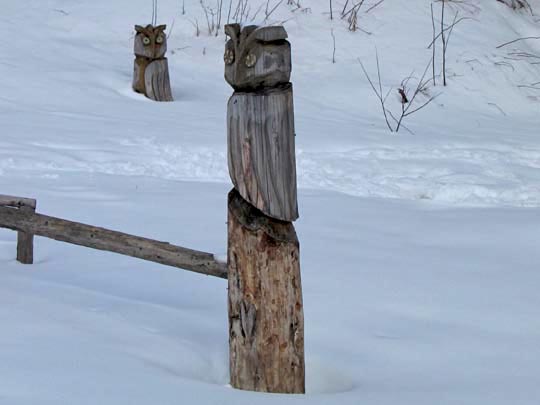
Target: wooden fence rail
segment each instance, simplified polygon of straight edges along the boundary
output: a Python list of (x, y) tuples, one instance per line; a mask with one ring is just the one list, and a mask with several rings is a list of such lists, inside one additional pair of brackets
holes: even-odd
[(213, 254), (194, 250), (159, 241), (131, 235), (107, 229), (35, 213), (36, 200), (0, 195), (0, 227), (18, 231), (17, 259), (23, 263), (33, 263), (33, 236), (36, 235), (68, 243), (100, 250), (113, 252), (191, 271), (220, 278), (227, 279), (227, 265), (215, 259)]
[(36, 209), (37, 203), (35, 199), (32, 199), (12, 196), (4, 195), (0, 195), (0, 206), (14, 207), (16, 208), (27, 207), (31, 208)]

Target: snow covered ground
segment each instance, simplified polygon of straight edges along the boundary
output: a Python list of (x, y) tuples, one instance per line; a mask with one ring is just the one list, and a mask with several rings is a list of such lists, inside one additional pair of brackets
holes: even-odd
[[(284, 21), (293, 46), (300, 213), (297, 229), (301, 243), (306, 325), (307, 396), (279, 396), (241, 392), (228, 388), (226, 282), (137, 260), (36, 238), (36, 265), (24, 267), (15, 261), (15, 233), (0, 230), (0, 404), (173, 404), (332, 403), (355, 404), (538, 404), (540, 400), (539, 242), (540, 236), (540, 91), (522, 86), (540, 81), (540, 66), (510, 59), (513, 49), (540, 54), (540, 41), (524, 41), (496, 50), (496, 46), (519, 37), (538, 35), (539, 18), (513, 12), (494, 0), (471, 0), (459, 8), (460, 16), (471, 17), (457, 25), (448, 48), (449, 87), (429, 88), (429, 94), (441, 94), (434, 102), (405, 122), (412, 133), (389, 134), (375, 98), (361, 70), (358, 59), (375, 75), (375, 48), (379, 53), (384, 86), (396, 88), (413, 69), (418, 77), (430, 59), (431, 23), (429, 1), (387, 1), (359, 19), (362, 28), (372, 34), (348, 32), (346, 21), (330, 21), (325, 0), (303, 0), (301, 10), (283, 3), (271, 17), (271, 22)], [(151, 1), (30, 0), (25, 2), (3, 2), (0, 31), (10, 52), (0, 54), (0, 193), (37, 198), (40, 212), (223, 254), (226, 246), (226, 195), (231, 186), (226, 167), (225, 107), (232, 91), (223, 79), (223, 35), (209, 37), (199, 1), (186, 0), (186, 14), (181, 16), (181, 1), (159, 0), (159, 21), (174, 26), (169, 40), (169, 60), (175, 103), (153, 103), (131, 92), (133, 25), (150, 21)], [(332, 64), (332, 28), (336, 37), (336, 64)], [(195, 37), (194, 21), (199, 23), (202, 35)], [(529, 1), (540, 14), (540, 0)], [(334, 1), (337, 15), (344, 2)]]

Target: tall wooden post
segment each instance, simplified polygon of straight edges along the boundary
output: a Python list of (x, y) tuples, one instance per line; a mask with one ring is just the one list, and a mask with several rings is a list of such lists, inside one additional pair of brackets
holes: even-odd
[(225, 78), (235, 91), (228, 103), (228, 160), (230, 176), (235, 187), (228, 195), (228, 296), (231, 386), (241, 389), (277, 393), (305, 393), (304, 332), (303, 307), (299, 259), (299, 242), (292, 222), (298, 218), (296, 177), (293, 95), (290, 79), (291, 67), (290, 45), (286, 40), (287, 34), (283, 27), (264, 27), (248, 26), (241, 29), (237, 23), (224, 27), (230, 39), (225, 46)]

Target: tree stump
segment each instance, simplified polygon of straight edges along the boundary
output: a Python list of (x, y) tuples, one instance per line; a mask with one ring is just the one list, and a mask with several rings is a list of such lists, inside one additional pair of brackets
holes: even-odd
[(230, 38), (225, 47), (225, 79), (236, 90), (228, 102), (227, 126), (228, 132), (228, 163), (230, 176), (235, 188), (230, 192), (228, 202), (228, 300), (231, 386), (239, 389), (278, 393), (305, 393), (305, 385), (303, 308), (299, 258), (299, 244), (292, 221), (298, 218), (293, 97), (292, 86), (289, 82), (291, 70), (290, 44), (286, 41), (287, 35), (283, 27), (264, 27), (248, 26), (241, 29), (239, 25), (234, 24), (224, 27)]
[(148, 25), (144, 27), (136, 25), (135, 29), (137, 33), (135, 37), (134, 47), (134, 51), (136, 58), (134, 64), (133, 87), (134, 91), (138, 92), (155, 101), (173, 101), (169, 75), (168, 64), (165, 54), (167, 49), (167, 38), (164, 32), (166, 25), (162, 25), (155, 27)]
[(304, 326), (299, 254), (299, 244), (293, 224), (276, 220), (267, 216), (246, 202), (235, 189), (229, 193), (228, 208), (228, 274), (229, 294), (228, 307), (229, 315), (230, 363), (231, 385), (236, 388), (256, 391), (286, 393), (305, 393), (304, 346)]

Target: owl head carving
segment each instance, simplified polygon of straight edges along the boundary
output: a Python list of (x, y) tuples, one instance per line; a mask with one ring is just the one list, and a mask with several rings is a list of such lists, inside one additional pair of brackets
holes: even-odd
[(263, 27), (247, 26), (242, 29), (239, 24), (227, 24), (224, 31), (230, 38), (226, 44), (224, 57), (225, 67), (225, 80), (236, 90), (252, 90), (289, 83), (291, 72), (291, 49), (285, 29), (281, 26)]
[(152, 59), (164, 58), (167, 48), (167, 38), (164, 32), (166, 28), (166, 25), (160, 25), (155, 27), (151, 25), (144, 27), (137, 25), (135, 25), (136, 34), (134, 44), (134, 52), (136, 56)]

